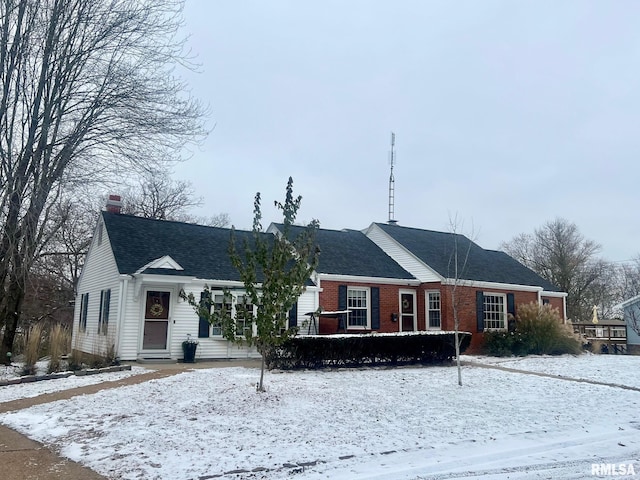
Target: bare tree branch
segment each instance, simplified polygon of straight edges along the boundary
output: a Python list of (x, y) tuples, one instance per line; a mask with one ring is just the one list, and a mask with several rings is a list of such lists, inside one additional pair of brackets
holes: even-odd
[(185, 93), (185, 86), (174, 73), (175, 65), (185, 65), (182, 41), (175, 39), (181, 22), (182, 2), (166, 0), (0, 0), (0, 226), (0, 285), (4, 293), (0, 299), (0, 325), (5, 327), (0, 356), (1, 362), (12, 345), (24, 298), (27, 278), (43, 247), (60, 226), (52, 223), (54, 209), (63, 191), (82, 182), (106, 177), (122, 171), (150, 171), (176, 156), (166, 156), (166, 151), (179, 152), (185, 143), (196, 141), (206, 135), (201, 121), (206, 111)]
[(510, 241), (502, 244), (501, 248), (510, 255), (568, 294), (567, 301), (567, 315), (572, 320), (588, 319), (594, 305), (602, 305), (603, 311), (608, 311), (613, 304), (612, 297), (607, 290), (606, 283), (614, 269), (612, 265), (596, 256), (601, 248), (597, 243), (584, 238), (576, 225), (560, 217), (548, 222), (532, 234), (520, 234)]

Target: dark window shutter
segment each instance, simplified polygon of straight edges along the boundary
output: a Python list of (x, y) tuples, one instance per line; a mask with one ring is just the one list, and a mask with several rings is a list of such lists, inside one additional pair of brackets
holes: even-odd
[(478, 332), (483, 332), (484, 328), (484, 295), (482, 291), (477, 291), (476, 294), (477, 324), (477, 328)]
[(106, 291), (105, 300), (105, 321), (108, 322), (110, 309), (110, 305), (111, 289), (107, 289)]
[(376, 330), (380, 330), (380, 310), (379, 287), (371, 287), (371, 329)]
[(88, 307), (89, 297), (89, 293), (86, 293), (84, 299), (85, 299), (84, 303), (82, 307), (83, 325), (84, 330), (86, 330), (87, 323)]
[(289, 328), (296, 327), (297, 325), (297, 320), (298, 302), (295, 302), (289, 311)]
[(104, 305), (104, 295), (105, 291), (101, 289), (100, 295), (100, 299), (98, 317), (98, 334), (101, 334), (103, 330), (102, 321), (103, 323)]
[[(347, 310), (347, 285), (339, 285), (338, 290), (338, 310)], [(339, 316), (338, 330), (344, 330), (346, 327), (346, 314), (344, 314)]]
[[(208, 338), (210, 335), (210, 326), (208, 318), (203, 316), (199, 316), (199, 321), (198, 338)], [(200, 295), (200, 304), (202, 307), (204, 302), (208, 307), (210, 304), (209, 296), (208, 292), (203, 291)]]
[(513, 315), (514, 319), (515, 318), (516, 312), (515, 302), (515, 298), (513, 293), (507, 293), (507, 313)]
[(103, 326), (103, 328), (106, 334), (107, 331), (109, 319), (110, 305), (111, 289), (107, 289), (105, 293), (105, 295), (104, 302), (105, 300), (104, 315), (102, 320)]

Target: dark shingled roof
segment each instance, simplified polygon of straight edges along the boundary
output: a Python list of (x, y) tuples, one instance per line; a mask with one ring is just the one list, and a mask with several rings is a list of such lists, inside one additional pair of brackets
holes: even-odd
[(543, 287), (546, 291), (559, 291), (559, 289), (533, 271), (503, 252), (483, 249), (463, 235), (451, 233), (425, 230), (380, 223), (376, 223), (377, 226), (443, 277), (452, 279), (455, 275), (454, 271), (453, 254), (457, 243), (459, 265), (461, 265), (468, 250), (469, 254), (466, 268), (460, 274), (461, 279), (467, 280)]
[[(103, 218), (119, 271), (123, 274), (133, 274), (149, 263), (164, 256), (168, 255), (183, 267), (183, 271), (167, 269), (146, 269), (144, 273), (191, 276), (211, 280), (227, 280), (240, 281), (239, 274), (231, 263), (228, 252), (231, 229), (204, 226), (179, 222), (151, 219), (121, 214), (102, 212)], [(252, 238), (252, 232), (235, 230), (239, 253), (243, 251), (242, 240)], [(270, 238), (274, 238), (269, 234), (264, 234)]]
[[(318, 229), (316, 233), (316, 245), (320, 247), (319, 263), (316, 270), (318, 273), (383, 278), (405, 279), (410, 280), (415, 278), (398, 264), (364, 234), (360, 231), (354, 230), (340, 230)], [(303, 232), (304, 227), (292, 226), (290, 231), (291, 235), (296, 236)], [(283, 230), (283, 224), (275, 224), (279, 231)]]
[[(147, 268), (144, 273), (191, 276), (205, 279), (240, 281), (238, 273), (231, 263), (228, 252), (230, 229), (204, 226), (186, 223), (151, 219), (102, 211), (103, 218), (119, 271), (123, 274), (133, 274), (152, 261), (168, 255), (183, 267), (183, 271)], [(376, 224), (443, 277), (451, 277), (449, 262), (455, 239), (458, 243), (458, 250), (462, 255), (470, 248), (467, 268), (463, 279), (511, 284), (540, 286), (549, 291), (559, 291), (554, 286), (503, 252), (485, 250), (462, 235), (403, 227), (395, 225)], [(315, 242), (321, 249), (318, 268), (318, 273), (385, 278), (414, 279), (412, 275), (401, 267), (363, 233), (356, 230), (336, 230), (318, 229)], [(242, 252), (244, 239), (251, 241), (252, 232), (236, 230), (238, 251)], [(292, 235), (300, 233), (303, 227), (293, 226)], [(273, 235), (264, 233), (270, 240)], [(283, 225), (276, 225), (281, 231)]]

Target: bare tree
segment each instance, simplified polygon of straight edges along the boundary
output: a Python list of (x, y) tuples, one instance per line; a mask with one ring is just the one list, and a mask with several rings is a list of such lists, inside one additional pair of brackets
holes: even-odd
[[(607, 310), (603, 308), (603, 316), (608, 316), (621, 318), (624, 314), (624, 310), (619, 304), (633, 298), (640, 296), (640, 255), (634, 258), (630, 261), (621, 263), (620, 265), (611, 264), (611, 268), (607, 273), (605, 280), (603, 280), (607, 287), (606, 291), (609, 295), (612, 306)], [(638, 320), (634, 317), (633, 319), (638, 326)], [(601, 304), (597, 304), (601, 309)], [(635, 326), (631, 325), (632, 329)]]
[(231, 223), (231, 218), (228, 213), (221, 213), (206, 217), (200, 216), (191, 216), (187, 223), (195, 223), (208, 226), (215, 227), (228, 227)]
[(640, 335), (640, 307), (637, 303), (633, 303), (624, 308), (626, 309), (625, 315), (626, 325), (633, 330), (636, 334)]
[(123, 199), (123, 213), (149, 218), (186, 222), (218, 227), (228, 227), (231, 223), (228, 213), (220, 213), (207, 217), (190, 214), (189, 209), (203, 205), (203, 197), (196, 197), (191, 183), (186, 181), (176, 181), (171, 176), (171, 172), (167, 170), (158, 170), (145, 173), (136, 185), (128, 187), (124, 192)]
[(34, 270), (44, 275), (51, 275), (57, 277), (65, 287), (75, 292), (77, 284), (91, 240), (100, 206), (96, 201), (89, 201), (75, 196), (60, 201), (56, 207), (52, 223), (58, 227), (47, 243), (42, 248), (41, 252), (34, 263)]
[(91, 205), (84, 204), (79, 198), (60, 200), (53, 212), (50, 224), (60, 226), (52, 234), (49, 241), (43, 246), (29, 273), (25, 287), (24, 299), (19, 326), (26, 332), (33, 324), (45, 321), (51, 324), (58, 323), (70, 325), (73, 319), (73, 300), (75, 296), (77, 284), (95, 225), (96, 211)]
[(186, 65), (182, 42), (176, 39), (182, 4), (172, 0), (0, 0), (0, 225), (0, 288), (4, 289), (0, 303), (0, 328), (4, 327), (0, 356), (3, 361), (12, 346), (22, 307), (28, 275), (43, 247), (61, 225), (55, 223), (54, 211), (62, 194), (72, 186), (125, 171), (151, 169), (166, 159), (166, 151), (180, 151), (185, 143), (199, 139), (206, 133), (202, 125), (204, 109), (185, 93), (185, 88), (172, 71), (176, 65)]
[(467, 268), (472, 241), (458, 233), (460, 226), (457, 216), (450, 219), (451, 248), (449, 253), (447, 288), (448, 288), (452, 306), (454, 321), (454, 336), (456, 361), (458, 380), (458, 385), (462, 387), (462, 375), (460, 355), (460, 348), (462, 340), (460, 337), (460, 319), (459, 315), (462, 299), (460, 292), (461, 288), (465, 286), (464, 274)]
[(626, 300), (640, 295), (640, 255), (634, 258), (629, 264), (623, 264), (620, 268), (620, 300)]
[(600, 246), (595, 242), (585, 239), (576, 225), (561, 218), (557, 218), (536, 229), (533, 234), (520, 234), (510, 241), (502, 244), (501, 248), (510, 255), (568, 294), (567, 301), (567, 313), (569, 318), (574, 320), (587, 319), (598, 296), (599, 281), (610, 266), (595, 255), (600, 251)]
[(188, 209), (202, 204), (202, 198), (196, 198), (191, 183), (184, 181), (177, 181), (171, 178), (170, 172), (157, 170), (146, 173), (136, 186), (130, 187), (123, 194), (123, 213), (149, 218), (154, 218), (164, 220), (183, 220), (187, 215)]

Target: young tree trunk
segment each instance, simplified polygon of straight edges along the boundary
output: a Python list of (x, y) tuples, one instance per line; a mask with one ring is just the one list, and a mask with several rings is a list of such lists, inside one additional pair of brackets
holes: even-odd
[(454, 305), (454, 336), (455, 348), (457, 371), (458, 381), (458, 385), (462, 387), (462, 379), (460, 357), (460, 350), (459, 327), (459, 322), (456, 308)]
[(263, 384), (264, 375), (265, 363), (265, 356), (263, 352), (261, 355), (261, 371), (259, 383), (257, 389), (258, 392), (265, 392), (265, 390)]
[(456, 362), (457, 366), (458, 382), (458, 386), (462, 386), (461, 364), (460, 361), (460, 346), (459, 333), (457, 328), (456, 327), (454, 338), (455, 336), (455, 344)]

